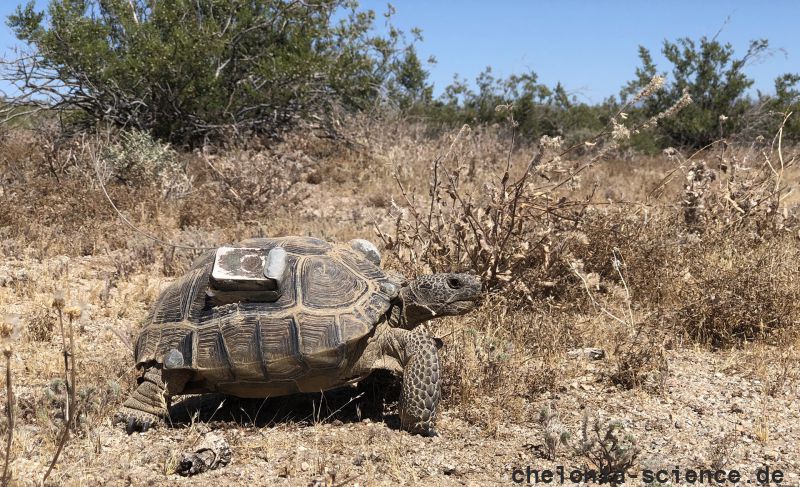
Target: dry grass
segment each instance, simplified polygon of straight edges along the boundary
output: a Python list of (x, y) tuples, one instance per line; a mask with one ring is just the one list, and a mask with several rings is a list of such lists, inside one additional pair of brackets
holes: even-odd
[[(126, 228), (106, 202), (93, 174), (106, 137), (56, 140), (53, 133), (8, 132), (0, 140), (0, 243), (6, 261), (0, 265), (0, 307), (20, 315), (25, 328), (10, 359), (16, 389), (14, 441), (10, 457), (12, 478), (23, 484), (40, 480), (73, 413), (75, 430), (50, 478), (55, 483), (123, 482), (126, 475), (158, 481), (169, 477), (179, 453), (199, 441), (205, 428), (223, 428), (233, 448), (235, 468), (267, 468), (280, 482), (305, 485), (311, 480), (360, 478), (359, 483), (451, 481), (490, 484), (505, 473), (498, 463), (481, 471), (481, 448), (498, 452), (532, 441), (565, 463), (583, 458), (565, 443), (549, 443), (537, 424), (542, 405), (558, 402), (558, 439), (563, 428), (578, 436), (584, 406), (603, 407), (639, 401), (653, 408), (676, 393), (675, 380), (699, 352), (724, 362), (720, 373), (762, 383), (761, 397), (789, 401), (798, 384), (796, 333), (800, 316), (797, 196), (791, 191), (798, 177), (791, 150), (768, 141), (748, 147), (715, 146), (690, 158), (672, 152), (653, 158), (618, 159), (613, 134), (579, 156), (561, 155), (554, 140), (510, 142), (511, 127), (478, 127), (433, 139), (406, 123), (381, 122), (381, 130), (355, 119), (348, 143), (291, 133), (273, 147), (172, 155), (192, 187), (176, 186), (164, 172), (140, 185), (108, 178), (107, 187), (114, 202), (137, 227), (173, 243), (205, 247), (259, 235), (309, 234), (335, 240), (375, 236), (384, 244), (387, 266), (411, 274), (433, 270), (468, 269), (482, 274), (491, 293), (481, 309), (465, 317), (437, 322), (432, 330), (443, 339), (445, 435), (464, 445), (464, 464), (444, 459), (433, 475), (408, 454), (410, 448), (426, 448), (424, 441), (374, 424), (375, 420), (392, 424), (396, 397), (368, 392), (352, 403), (301, 405), (293, 419), (258, 420), (260, 408), (245, 405), (238, 424), (212, 417), (142, 436), (126, 437), (110, 426), (110, 417), (134, 383), (130, 347), (141, 320), (161, 288), (184, 270), (199, 251), (166, 248)], [(67, 305), (80, 305), (84, 316), (75, 323), (74, 349), (80, 352), (73, 406), (66, 388), (58, 322), (49, 304), (56, 290), (66, 290)], [(763, 398), (749, 432), (766, 449), (775, 444), (776, 413)], [(608, 358), (598, 362), (569, 358), (566, 351), (584, 347), (604, 348)], [(691, 459), (678, 451), (660, 450), (642, 443), (639, 458)], [(743, 461), (740, 444), (729, 440), (713, 462)], [(499, 455), (504, 465), (539, 462), (540, 458)], [(681, 430), (701, 440), (726, 435), (730, 428), (717, 432)], [(654, 429), (639, 429), (636, 436), (662, 434), (662, 422)], [(615, 406), (615, 417), (635, 413)], [(224, 480), (228, 467), (207, 482)], [(374, 421), (360, 430), (364, 417)]]

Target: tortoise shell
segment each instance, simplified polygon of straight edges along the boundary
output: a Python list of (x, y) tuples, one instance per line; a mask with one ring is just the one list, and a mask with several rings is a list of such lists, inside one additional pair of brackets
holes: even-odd
[[(335, 371), (345, 368), (357, 343), (370, 334), (384, 317), (400, 287), (363, 254), (346, 245), (335, 245), (309, 236), (246, 240), (236, 246), (270, 249), (280, 245), (287, 253), (287, 267), (279, 286), (281, 294), (274, 302), (239, 302), (215, 306), (209, 298), (209, 281), (214, 260), (214, 251), (199, 258), (188, 272), (162, 292), (148, 317), (137, 341), (135, 352), (138, 367), (167, 363), (165, 368), (192, 372), (186, 392), (221, 391), (243, 396), (260, 396), (267, 392), (289, 392), (326, 386), (313, 380), (304, 388), (302, 382), (313, 376), (329, 375), (331, 387), (337, 382)], [(301, 383), (299, 387), (268, 389), (257, 384)]]

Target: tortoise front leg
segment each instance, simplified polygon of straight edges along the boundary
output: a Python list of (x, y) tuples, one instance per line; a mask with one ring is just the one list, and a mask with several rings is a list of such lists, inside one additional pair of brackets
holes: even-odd
[(165, 384), (162, 378), (162, 370), (158, 367), (150, 367), (145, 372), (138, 386), (128, 399), (124, 402), (120, 410), (115, 416), (115, 423), (123, 422), (126, 426), (126, 430), (129, 434), (137, 430), (146, 431), (153, 425), (157, 423), (168, 414), (167, 403), (167, 392)]
[(403, 377), (400, 407), (400, 416), (402, 427), (413, 433), (419, 433), (425, 436), (436, 436), (435, 423), (438, 404), (441, 396), (441, 377), (437, 343), (435, 339), (420, 331), (397, 330), (397, 332), (403, 331), (398, 340), (402, 351)]

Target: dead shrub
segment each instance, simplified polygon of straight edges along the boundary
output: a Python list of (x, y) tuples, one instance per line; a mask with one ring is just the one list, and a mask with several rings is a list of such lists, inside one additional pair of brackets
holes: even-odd
[[(408, 178), (402, 166), (397, 167), (395, 177), (403, 199), (390, 207), (390, 219), (394, 224), (393, 229), (379, 227), (377, 231), (385, 246), (401, 262), (413, 268), (437, 271), (455, 269), (470, 269), (484, 278), (488, 290), (503, 289), (506, 293), (534, 297), (537, 288), (554, 289), (563, 281), (575, 279), (568, 270), (571, 246), (589, 244), (580, 231), (582, 217), (591, 205), (593, 190), (586, 194), (581, 190), (581, 178), (586, 171), (612, 153), (634, 133), (652, 126), (662, 117), (673, 114), (687, 103), (688, 98), (664, 113), (635, 127), (625, 127), (625, 107), (612, 117), (606, 129), (583, 143), (564, 148), (562, 138), (543, 136), (531, 154), (522, 154), (531, 148), (517, 143), (514, 130), (516, 125), (510, 106), (499, 105), (496, 111), (508, 113), (508, 124), (511, 131), (505, 158), (497, 167), (478, 167), (473, 156), (478, 147), (470, 127), (465, 125), (447, 144), (448, 149), (432, 161), (426, 198), (418, 198), (419, 188), (408, 187)], [(657, 77), (630, 102), (635, 103), (655, 92), (663, 80)], [(579, 148), (590, 149), (589, 154), (570, 161), (567, 156), (576, 154)]]
[(646, 223), (641, 216), (625, 215), (618, 211), (605, 216), (592, 215), (586, 219), (587, 236), (595, 244), (591, 249), (579, 254), (583, 267), (596, 273), (598, 281), (609, 290), (620, 281), (612, 265), (602, 254), (615, 248), (625, 257), (627, 283), (632, 293), (634, 306), (648, 311), (651, 317), (669, 326), (682, 337), (714, 346), (727, 346), (767, 337), (774, 331), (794, 327), (800, 317), (799, 290), (796, 284), (800, 278), (800, 270), (795, 264), (800, 256), (796, 236), (786, 231), (769, 231), (760, 237), (749, 224), (736, 227), (713, 224), (706, 225), (701, 234), (688, 234), (681, 218), (676, 213), (651, 216)]
[(676, 308), (670, 313), (692, 338), (717, 346), (764, 338), (772, 332), (794, 326), (800, 317), (800, 291), (796, 284), (800, 276), (800, 269), (796, 266), (800, 253), (794, 238), (776, 238), (765, 241), (754, 240), (740, 234), (732, 239), (733, 234), (691, 249), (680, 262), (685, 273), (672, 289), (671, 300)]
[(564, 215), (559, 213), (560, 205), (549, 191), (533, 192), (533, 174), (546, 157), (548, 164), (557, 157), (560, 141), (546, 137), (542, 139), (536, 156), (528, 162), (521, 172), (513, 174), (512, 161), (515, 157), (510, 151), (501, 175), (480, 187), (470, 176), (470, 166), (463, 164), (459, 155), (468, 145), (469, 127), (465, 126), (453, 139), (446, 154), (433, 161), (428, 203), (420, 201), (405, 186), (399, 174), (395, 177), (403, 197), (403, 206), (394, 202), (389, 211), (395, 227), (390, 231), (379, 230), (379, 235), (388, 250), (394, 253), (398, 260), (415, 268), (436, 271), (456, 269), (470, 269), (481, 275), (490, 289), (504, 287), (513, 281), (524, 290), (526, 286), (517, 277), (519, 271), (540, 263), (549, 249), (550, 235)]
[(669, 325), (682, 337), (717, 347), (734, 345), (769, 337), (774, 331), (793, 328), (800, 318), (797, 282), (800, 277), (800, 270), (795, 264), (798, 259), (798, 224), (795, 206), (787, 205), (792, 187), (788, 186), (797, 157), (783, 154), (778, 138), (772, 146), (762, 144), (735, 152), (722, 144), (718, 151), (703, 153), (706, 161), (715, 161), (714, 168), (702, 160), (685, 159), (674, 150), (667, 157), (677, 165), (653, 191), (662, 189), (668, 179), (683, 175), (683, 185), (674, 195), (664, 193), (655, 201), (630, 207), (619, 206), (602, 211), (586, 211), (580, 226), (592, 246), (574, 248), (585, 270), (596, 273), (600, 283), (619, 283), (620, 279), (612, 264), (604, 255), (618, 250), (625, 257), (627, 282), (634, 298), (634, 306), (647, 310), (651, 317)]
[(199, 153), (199, 157), (209, 170), (209, 180), (214, 186), (214, 193), (236, 211), (239, 218), (247, 214), (256, 213), (269, 209), (273, 211), (275, 207), (288, 201), (287, 195), (303, 177), (304, 171), (310, 164), (308, 157), (300, 151), (273, 154), (265, 151), (232, 150), (224, 154)]
[(451, 343), (446, 346), (442, 354), (442, 359), (444, 366), (450, 372), (443, 380), (443, 396), (462, 404), (470, 404), (484, 395), (503, 388), (506, 379), (505, 372), (511, 357), (510, 343), (500, 337), (489, 337), (474, 328), (468, 328), (464, 330), (459, 330)]
[(80, 161), (83, 150), (82, 139), (64, 131), (56, 120), (43, 118), (36, 123), (35, 128), (22, 128), (8, 129), (6, 126), (0, 136), (0, 174), (6, 179), (22, 184), (43, 176), (52, 178), (59, 183), (69, 178), (71, 174), (79, 174), (83, 172)]
[(48, 341), (52, 338), (52, 334), (56, 321), (56, 317), (49, 308), (37, 307), (28, 315), (26, 327), (27, 336), (32, 340), (42, 342)]
[(563, 350), (581, 341), (572, 316), (560, 312), (549, 314), (530, 309), (518, 313), (514, 303), (498, 295), (489, 299), (482, 309), (473, 313), (456, 325), (455, 320), (448, 320), (436, 326), (433, 333), (442, 337), (446, 346), (440, 351), (443, 368), (447, 373), (443, 376), (443, 399), (466, 410), (474, 409), (488, 397), (516, 397), (534, 400), (543, 393), (555, 391), (562, 385), (566, 373), (561, 357)]
[(669, 363), (665, 351), (664, 338), (651, 327), (645, 327), (640, 330), (633, 339), (625, 339), (618, 344), (614, 352), (615, 367), (608, 376), (613, 383), (627, 389), (640, 387), (652, 393), (664, 393), (666, 380), (669, 374)]

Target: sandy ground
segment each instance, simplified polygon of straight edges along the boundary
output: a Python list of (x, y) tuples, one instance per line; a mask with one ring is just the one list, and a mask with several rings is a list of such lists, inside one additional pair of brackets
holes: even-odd
[[(84, 303), (83, 315), (78, 326), (79, 386), (86, 404), (77, 436), (70, 439), (48, 483), (63, 485), (348, 485), (512, 485), (514, 469), (583, 468), (587, 462), (564, 445), (554, 461), (545, 458), (543, 435), (537, 420), (540, 409), (550, 403), (577, 443), (583, 416), (589, 412), (622, 420), (641, 450), (631, 475), (643, 470), (720, 468), (740, 470), (743, 478), (755, 479), (756, 469), (765, 467), (785, 473), (783, 485), (800, 485), (800, 400), (793, 385), (770, 397), (752, 369), (756, 355), (751, 351), (712, 352), (699, 349), (669, 351), (669, 374), (661, 393), (616, 388), (604, 378), (607, 361), (563, 358), (574, 369), (573, 380), (555, 392), (535, 397), (482, 397), (476, 409), (464, 410), (444, 400), (437, 438), (421, 438), (399, 430), (396, 412), (397, 380), (385, 375), (354, 388), (321, 395), (259, 401), (209, 396), (184, 398), (173, 406), (173, 424), (130, 436), (111, 422), (112, 414), (133, 381), (132, 358), (123, 340), (110, 329), (131, 330), (146, 311), (145, 304), (166, 281), (137, 274), (104, 295), (102, 273), (109, 271), (110, 256), (53, 259), (36, 265), (28, 261), (7, 261), (1, 270), (8, 280), (1, 293), (27, 297), (17, 307), (44, 307), (47, 297), (34, 283), (37, 276), (57, 275), (66, 263), (73, 278), (72, 299)], [(12, 357), (18, 404), (16, 456), (11, 467), (19, 485), (36, 485), (49, 462), (60, 423), (59, 413), (63, 400), (52, 383), (62, 374), (58, 334), (45, 342), (23, 341)], [(192, 452), (207, 434), (218, 434), (229, 443), (233, 458), (227, 466), (186, 479), (173, 473), (182, 452)], [(781, 352), (761, 347), (759, 355)], [(133, 302), (120, 317), (123, 302)], [(91, 304), (106, 299), (106, 306)]]

